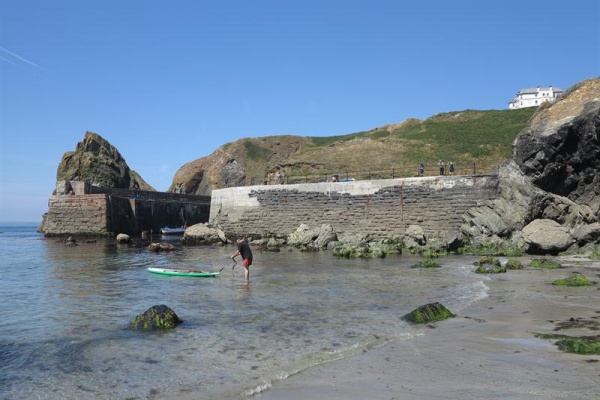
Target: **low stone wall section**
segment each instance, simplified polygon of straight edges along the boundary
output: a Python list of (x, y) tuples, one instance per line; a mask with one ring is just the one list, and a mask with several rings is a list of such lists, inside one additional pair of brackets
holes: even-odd
[(473, 176), (443, 176), (347, 182), (239, 187), (213, 190), (211, 203), (210, 222), (220, 225), (228, 236), (242, 235), (250, 237), (287, 236), (304, 223), (313, 228), (330, 223), (338, 234), (346, 235), (367, 233), (380, 238), (404, 234), (409, 225), (420, 225), (427, 236), (443, 238), (460, 228), (463, 213), (481, 201), (492, 199), (498, 196), (498, 178), (493, 175), (477, 175)]
[(59, 236), (83, 233), (93, 235), (105, 235), (108, 229), (109, 221), (107, 215), (107, 195), (55, 195), (50, 197), (48, 204), (49, 207), (48, 212), (45, 216), (40, 230), (50, 236)]

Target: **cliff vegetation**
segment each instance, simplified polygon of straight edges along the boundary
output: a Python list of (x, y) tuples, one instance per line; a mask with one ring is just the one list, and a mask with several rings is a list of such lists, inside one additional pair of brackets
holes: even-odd
[(416, 176), (419, 161), (426, 164), (425, 175), (438, 175), (437, 164), (439, 160), (451, 161), (455, 164), (457, 173), (486, 173), (511, 155), (512, 143), (534, 114), (535, 107), (515, 110), (469, 110), (441, 113), (424, 120), (410, 119), (400, 123), (386, 125), (366, 131), (330, 137), (274, 136), (241, 139), (223, 145), (209, 156), (187, 163), (178, 170), (168, 191), (178, 193), (208, 195), (216, 188), (253, 184), (275, 184), (277, 170), (281, 173), (286, 183), (315, 182), (326, 180), (334, 173), (339, 173), (342, 178), (373, 179)]

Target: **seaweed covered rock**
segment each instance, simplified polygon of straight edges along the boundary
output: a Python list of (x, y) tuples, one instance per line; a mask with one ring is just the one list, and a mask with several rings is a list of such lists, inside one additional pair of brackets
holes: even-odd
[(496, 258), (492, 257), (482, 256), (479, 261), (474, 264), (478, 266), (474, 272), (479, 274), (494, 273), (507, 273), (507, 266), (502, 266), (500, 260)]
[(519, 260), (514, 259), (510, 259), (506, 262), (505, 266), (507, 270), (516, 270), (523, 269), (523, 265), (522, 264)]
[(419, 262), (413, 265), (411, 265), (411, 268), (440, 268), (441, 266), (435, 260), (429, 259), (427, 260), (419, 261)]
[(504, 266), (498, 266), (490, 264), (484, 264), (477, 267), (474, 272), (480, 274), (491, 274), (506, 273), (508, 269)]
[(439, 302), (434, 302), (436, 303), (431, 303), (421, 306), (409, 313), (404, 316), (407, 321), (415, 323), (425, 323), (438, 321), (450, 318), (455, 317), (455, 315)]
[(558, 263), (558, 262), (546, 259), (533, 259), (530, 264), (530, 267), (534, 268), (549, 269), (558, 269), (563, 267)]
[(561, 351), (577, 354), (588, 355), (600, 355), (600, 335), (592, 336), (586, 336), (576, 337), (551, 333), (552, 334), (538, 333), (534, 335), (539, 338), (552, 340), (557, 339), (555, 343)]
[(386, 254), (381, 248), (377, 247), (372, 247), (366, 243), (355, 245), (347, 244), (338, 246), (333, 249), (333, 255), (338, 257), (351, 258), (385, 258)]
[(594, 284), (584, 276), (577, 272), (573, 272), (569, 277), (562, 279), (555, 280), (552, 284), (559, 286), (586, 286)]
[(154, 331), (159, 330), (172, 329), (182, 322), (183, 322), (172, 309), (165, 305), (154, 305), (143, 313), (135, 317), (128, 327), (129, 329), (147, 331)]

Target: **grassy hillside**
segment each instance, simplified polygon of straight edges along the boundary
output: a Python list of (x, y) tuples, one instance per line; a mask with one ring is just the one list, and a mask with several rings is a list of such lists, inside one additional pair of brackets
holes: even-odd
[[(368, 174), (379, 176), (394, 173), (400, 176), (413, 176), (419, 162), (426, 162), (428, 174), (433, 174), (439, 160), (447, 161), (452, 160), (459, 169), (471, 171), (475, 168), (477, 172), (488, 172), (496, 165), (510, 157), (513, 141), (535, 112), (535, 107), (515, 110), (491, 110), (485, 111), (469, 110), (454, 112), (441, 113), (424, 120), (411, 119), (399, 124), (381, 126), (370, 131), (331, 137), (311, 137), (314, 148), (305, 151), (323, 163), (329, 162), (329, 169), (335, 168), (361, 178)], [(339, 159), (328, 148), (348, 148), (348, 152)], [(382, 148), (366, 145), (367, 141), (383, 143)], [(351, 146), (351, 142), (358, 142), (359, 146)]]
[(274, 183), (276, 170), (282, 170), (286, 183), (315, 182), (329, 179), (333, 173), (339, 173), (342, 178), (372, 179), (416, 176), (419, 161), (426, 164), (425, 175), (438, 175), (438, 160), (454, 161), (457, 174), (488, 173), (494, 167), (511, 156), (513, 141), (535, 113), (536, 107), (514, 110), (469, 110), (441, 113), (424, 120), (410, 119), (401, 123), (386, 125), (366, 131), (331, 137), (273, 136), (241, 139), (224, 145), (209, 156), (187, 164), (176, 173), (172, 187), (186, 187), (186, 193), (207, 194), (198, 188), (198, 182), (204, 178), (206, 189), (235, 185)]

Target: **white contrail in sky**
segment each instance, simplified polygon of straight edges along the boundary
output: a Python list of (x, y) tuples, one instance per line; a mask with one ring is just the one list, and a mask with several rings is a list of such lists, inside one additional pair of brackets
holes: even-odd
[[(1, 50), (14, 58), (15, 58), (20, 61), (24, 62), (41, 70), (43, 70), (41, 67), (34, 63), (2, 47), (0, 47), (0, 51)], [(13, 62), (4, 57), (0, 57), (1, 58), (15, 65), (17, 64)]]
[(1, 59), (13, 65), (18, 66), (16, 63), (8, 59), (3, 56), (0, 55), (0, 59)]

